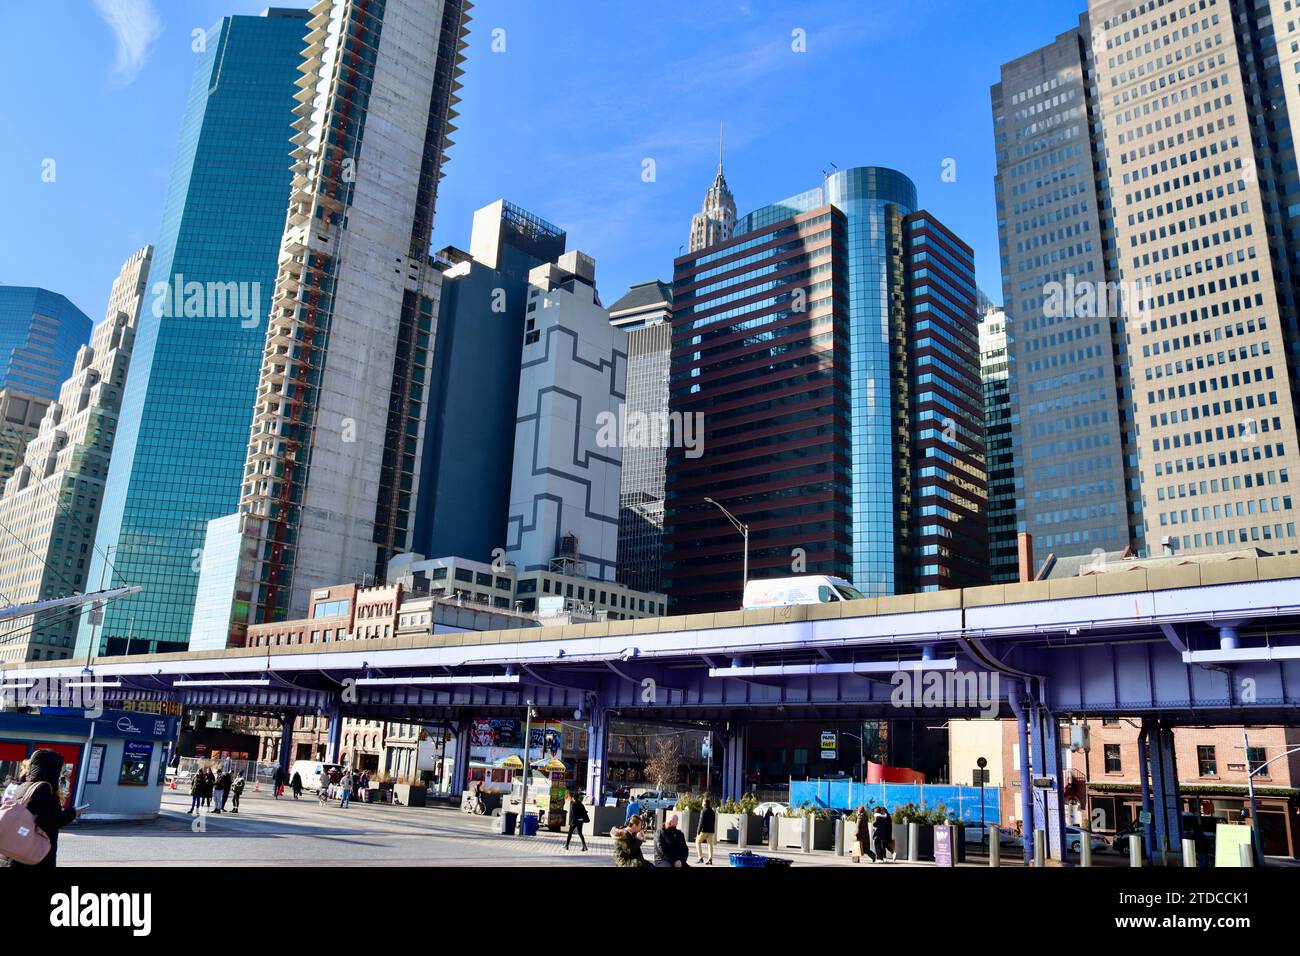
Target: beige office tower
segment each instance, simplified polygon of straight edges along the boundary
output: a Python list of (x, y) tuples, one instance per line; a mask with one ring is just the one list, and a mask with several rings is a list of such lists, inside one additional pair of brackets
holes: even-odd
[(1287, 554), (1298, 547), (1292, 477), (1300, 474), (1295, 407), (1299, 341), (1293, 272), (1300, 261), (1300, 189), (1294, 144), (1300, 61), (1300, 13), (1291, 2), (1103, 0), (1089, 4), (1090, 36), (1119, 270), (1133, 303), (1126, 316), (1143, 511), (1150, 552), (1194, 553), (1244, 545)]
[[(16, 605), (97, 589), (100, 582), (86, 580), (117, 422), (153, 249), (147, 245), (127, 259), (112, 287), (104, 320), (93, 330), (90, 342), (78, 351), (72, 375), (62, 384), (57, 401), (50, 404), (18, 467), (0, 489), (0, 525), (8, 530), (0, 541), (0, 594)], [(0, 663), (71, 658), (81, 607), (43, 612), (37, 615), (0, 622)]]

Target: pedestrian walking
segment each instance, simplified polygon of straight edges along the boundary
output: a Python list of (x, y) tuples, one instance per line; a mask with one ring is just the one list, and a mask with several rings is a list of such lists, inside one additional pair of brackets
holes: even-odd
[(700, 821), (696, 839), (697, 863), (704, 863), (704, 847), (708, 846), (708, 856), (707, 865), (712, 865), (714, 853), (716, 834), (716, 814), (712, 806), (711, 799), (706, 797), (703, 802)]
[(353, 774), (349, 771), (345, 770), (340, 780), (340, 785), (341, 797), (340, 808), (346, 808), (349, 804), (352, 793), (354, 781)]
[(273, 790), (274, 798), (278, 800), (283, 791), (286, 777), (285, 769), (277, 765), (273, 774)]
[(684, 868), (688, 866), (689, 850), (685, 835), (678, 827), (678, 816), (671, 813), (658, 833), (655, 841), (654, 866), (661, 868)]
[(232, 810), (233, 813), (238, 813), (239, 805), (241, 796), (246, 785), (246, 781), (242, 772), (236, 775), (233, 781), (231, 790)]
[(892, 818), (884, 806), (877, 806), (872, 825), (872, 836), (874, 847), (873, 862), (888, 862), (886, 854), (893, 837), (892, 832)]
[(26, 864), (0, 856), (0, 867), (27, 867), (52, 868), (57, 865), (57, 848), (60, 829), (75, 820), (85, 808), (65, 808), (59, 790), (64, 761), (59, 753), (47, 749), (37, 749), (29, 759), (25, 782), (17, 787), (14, 795), (16, 803), (25, 803), (27, 809), (34, 819), (37, 828), (49, 838), (49, 848), (44, 857), (36, 863)]
[(765, 843), (769, 841), (771, 825), (774, 815), (773, 809), (769, 806), (765, 812), (763, 817), (762, 838)]
[(860, 862), (862, 856), (868, 856), (875, 860), (875, 856), (871, 849), (871, 831), (873, 815), (867, 811), (866, 806), (860, 806), (854, 816), (855, 826), (852, 858), (855, 863)]
[(575, 793), (571, 802), (569, 814), (569, 827), (565, 845), (565, 850), (569, 849), (573, 835), (576, 833), (580, 837), (582, 851), (586, 852), (588, 848), (582, 828), (589, 819), (587, 811), (582, 802), (581, 795)]
[(632, 797), (627, 805), (625, 816), (625, 825), (635, 816), (639, 817), (641, 812), (640, 804), (638, 798)]
[(215, 788), (215, 776), (210, 768), (205, 767), (202, 771), (203, 780), (202, 787), (202, 805), (210, 808), (212, 804), (212, 800)]
[(214, 813), (220, 813), (224, 812), (225, 802), (233, 781), (229, 773), (223, 770), (216, 779), (214, 784), (215, 806)]
[(639, 815), (634, 815), (626, 821), (625, 827), (615, 827), (609, 832), (613, 842), (613, 857), (616, 866), (628, 868), (642, 868), (652, 865), (644, 857), (642, 850), (642, 839), (640, 835), (642, 828), (642, 822)]
[(299, 771), (294, 771), (290, 784), (295, 801), (300, 798), (303, 788), (303, 782)]

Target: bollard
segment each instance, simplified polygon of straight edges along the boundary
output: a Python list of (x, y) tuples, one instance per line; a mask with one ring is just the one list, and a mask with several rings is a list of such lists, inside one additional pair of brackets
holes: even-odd
[(1092, 862), (1091, 831), (1086, 828), (1081, 828), (1080, 843), (1080, 867), (1092, 867)]
[(1183, 866), (1186, 868), (1196, 868), (1198, 864), (1195, 838), (1183, 838), (1182, 843)]
[(847, 855), (847, 837), (848, 829), (845, 825), (844, 817), (836, 818), (835, 825), (835, 839), (836, 855), (842, 857)]
[(742, 813), (740, 814), (737, 844), (739, 849), (743, 850), (748, 847), (749, 843), (748, 836), (748, 831), (751, 820), (751, 813), (744, 812), (742, 807)]
[(1254, 867), (1256, 863), (1252, 844), (1243, 844), (1239, 846), (1239, 862), (1241, 867)]
[(1130, 867), (1142, 867), (1144, 864), (1143, 841), (1143, 836), (1136, 834), (1129, 835), (1129, 845)]
[(655, 811), (656, 827), (657, 831), (660, 832), (664, 829), (667, 817), (667, 809), (659, 809)]
[(812, 834), (814, 827), (814, 818), (810, 813), (803, 818), (801, 833), (801, 852), (806, 854), (811, 853), (812, 847)]
[(908, 831), (908, 862), (919, 862), (919, 824), (912, 822), (907, 823)]
[(1034, 857), (1033, 864), (1036, 868), (1045, 866), (1046, 850), (1046, 831), (1037, 829), (1033, 831)]
[(989, 865), (992, 867), (1000, 867), (1000, 828), (996, 826), (991, 826), (988, 831), (989, 835)]
[(779, 838), (779, 834), (781, 815), (774, 814), (771, 822), (769, 834), (769, 845), (768, 847), (770, 851), (776, 851), (780, 848)]

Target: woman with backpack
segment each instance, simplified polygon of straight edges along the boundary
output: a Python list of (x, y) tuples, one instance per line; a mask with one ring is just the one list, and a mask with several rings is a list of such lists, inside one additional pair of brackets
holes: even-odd
[(51, 868), (57, 866), (57, 847), (59, 830), (77, 818), (84, 808), (64, 808), (58, 794), (64, 758), (56, 752), (46, 749), (38, 749), (31, 756), (26, 775), (26, 782), (17, 789), (14, 802), (5, 805), (0, 817), (0, 839), (4, 840), (3, 847), (8, 848), (10, 833), (5, 818), (23, 805), (35, 820), (36, 828), (48, 838), (48, 851), (36, 862), (24, 863), (0, 855), (0, 866), (19, 867), (28, 866)]

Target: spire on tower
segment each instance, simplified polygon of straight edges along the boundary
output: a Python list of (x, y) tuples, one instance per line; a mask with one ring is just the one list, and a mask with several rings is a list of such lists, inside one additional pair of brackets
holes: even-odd
[(719, 146), (719, 154), (718, 171), (720, 175), (723, 170), (723, 153), (724, 131), (724, 125), (723, 121), (720, 121)]

